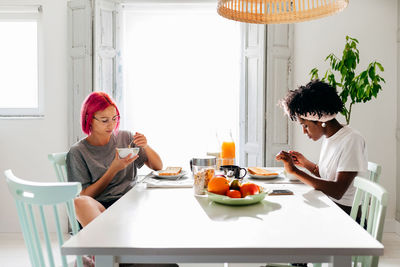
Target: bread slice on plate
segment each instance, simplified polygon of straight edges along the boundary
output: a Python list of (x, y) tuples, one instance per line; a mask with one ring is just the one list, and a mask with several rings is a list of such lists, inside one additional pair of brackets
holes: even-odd
[(273, 172), (259, 167), (249, 167), (247, 168), (250, 174), (260, 176), (275, 176), (279, 174), (277, 172)]
[(180, 167), (167, 167), (166, 169), (158, 171), (158, 175), (163, 176), (171, 176), (178, 175), (182, 170), (182, 168)]

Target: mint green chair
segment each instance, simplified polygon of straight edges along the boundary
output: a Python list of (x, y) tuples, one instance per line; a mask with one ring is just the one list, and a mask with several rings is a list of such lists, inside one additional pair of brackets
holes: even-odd
[[(358, 211), (361, 207), (361, 217), (360, 224), (363, 228), (367, 222), (367, 232), (371, 234), (374, 238), (380, 242), (382, 241), (382, 237), (388, 201), (388, 192), (380, 185), (373, 181), (357, 176), (354, 180), (354, 186), (356, 187), (356, 191), (350, 216), (356, 221)], [(355, 256), (352, 258), (353, 266), (370, 267), (378, 267), (379, 257), (377, 256)], [(313, 263), (313, 267), (320, 267), (321, 263)], [(266, 266), (290, 266), (292, 265), (277, 265), (274, 264)]]
[[(382, 237), (388, 199), (388, 192), (380, 185), (374, 182), (361, 177), (356, 177), (354, 181), (354, 185), (357, 189), (353, 203), (350, 216), (354, 219), (356, 219), (359, 208), (361, 208), (361, 218), (360, 225), (364, 227), (365, 220), (367, 224), (367, 232), (371, 234), (374, 238), (380, 242), (382, 241)], [(354, 266), (356, 266), (359, 261), (362, 267), (378, 267), (379, 256), (355, 256), (353, 259)]]
[[(67, 172), (66, 165), (66, 157), (68, 152), (60, 152), (58, 153), (52, 153), (48, 155), (48, 158), (52, 164), (56, 173), (57, 179), (60, 182), (68, 182)], [(71, 234), (71, 229), (70, 225), (68, 225), (68, 229)]]
[(67, 152), (63, 152), (59, 153), (53, 153), (48, 155), (48, 158), (53, 165), (54, 168), (56, 173), (57, 178), (59, 182), (68, 182), (67, 177), (66, 162), (66, 158)]
[[(60, 249), (61, 263), (63, 267), (68, 267), (66, 256), (61, 255), (61, 247), (64, 242), (63, 233), (61, 229), (58, 207), (65, 204), (72, 230), (75, 235), (78, 231), (78, 226), (75, 215), (75, 210), (73, 200), (81, 191), (81, 184), (76, 182), (66, 183), (54, 182), (56, 183), (49, 183), (26, 181), (19, 178), (14, 175), (11, 170), (5, 170), (5, 174), (8, 187), (16, 203), (17, 211), (26, 246), (28, 251), (31, 263), (33, 267), (44, 267), (49, 266), (54, 267), (56, 263), (52, 250), (48, 225), (49, 219), (54, 219), (58, 241), (58, 249)], [(53, 217), (50, 213), (45, 215), (44, 209), (50, 207), (53, 209)], [(77, 255), (77, 266), (82, 267), (82, 257)], [(41, 242), (40, 233), (43, 233), (43, 239)], [(46, 253), (42, 253), (45, 247)]]
[(370, 180), (376, 183), (379, 183), (379, 179), (381, 174), (382, 168), (381, 166), (376, 163), (372, 162), (368, 162), (369, 180)]
[[(363, 228), (367, 222), (367, 232), (371, 234), (374, 238), (380, 242), (382, 241), (382, 237), (388, 199), (388, 192), (383, 187), (376, 183), (377, 179), (368, 180), (368, 179), (357, 176), (354, 180), (354, 185), (357, 189), (354, 199), (350, 216), (355, 220), (356, 220), (359, 208), (361, 208), (361, 215), (360, 224)], [(352, 258), (353, 262), (353, 266), (370, 267), (378, 267), (379, 256), (355, 256)], [(375, 164), (375, 173), (377, 178), (379, 179), (381, 169), (379, 165)], [(313, 267), (322, 266), (319, 264), (314, 264)]]

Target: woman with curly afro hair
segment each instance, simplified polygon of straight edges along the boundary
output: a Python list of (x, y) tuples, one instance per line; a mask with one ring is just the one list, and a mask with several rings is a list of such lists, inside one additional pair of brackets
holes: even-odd
[[(367, 151), (364, 138), (356, 131), (349, 127), (341, 125), (335, 118), (338, 113), (342, 111), (343, 104), (337, 93), (336, 89), (324, 82), (317, 80), (313, 80), (304, 86), (300, 86), (297, 90), (291, 90), (280, 103), (291, 120), (299, 122), (303, 129), (303, 133), (307, 135), (312, 140), (316, 141), (323, 137), (323, 140), (318, 164), (314, 163), (309, 160), (301, 153), (294, 151), (282, 151), (276, 156), (276, 160), (283, 161), (286, 172), (295, 176), (303, 182), (326, 194), (340, 207), (349, 214), (355, 193), (355, 188), (352, 184), (354, 179), (357, 175), (364, 176), (367, 171)], [(303, 171), (297, 167), (308, 169), (309, 173)]]

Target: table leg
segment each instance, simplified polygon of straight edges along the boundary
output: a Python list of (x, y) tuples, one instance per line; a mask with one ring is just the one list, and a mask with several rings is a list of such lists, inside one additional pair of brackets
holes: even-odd
[(328, 265), (330, 266), (335, 267), (351, 267), (352, 265), (352, 261), (351, 256), (333, 256), (332, 259), (332, 263)]
[(115, 259), (115, 257), (113, 256), (95, 255), (95, 266), (98, 267), (114, 267)]

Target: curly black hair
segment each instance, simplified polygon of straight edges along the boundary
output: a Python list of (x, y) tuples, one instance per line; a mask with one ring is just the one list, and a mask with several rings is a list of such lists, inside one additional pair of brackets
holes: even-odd
[(331, 115), (339, 113), (343, 110), (344, 106), (335, 88), (328, 84), (319, 80), (313, 80), (304, 86), (300, 86), (297, 90), (290, 90), (286, 96), (281, 102), (282, 105), (287, 107), (288, 114), (292, 121), (296, 120), (299, 115), (305, 116), (310, 115), (316, 115), (320, 118), (324, 115)]

